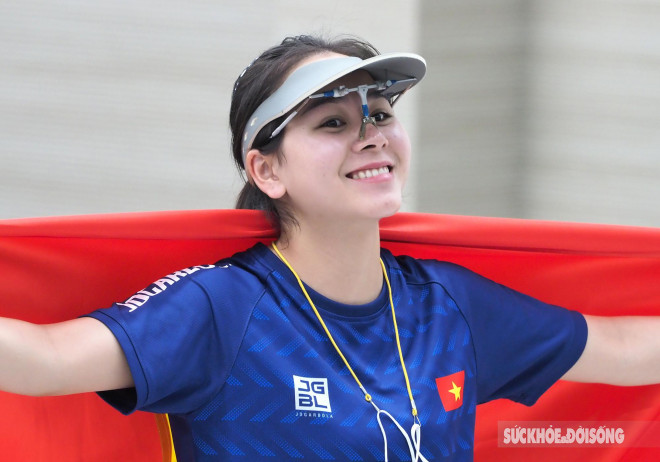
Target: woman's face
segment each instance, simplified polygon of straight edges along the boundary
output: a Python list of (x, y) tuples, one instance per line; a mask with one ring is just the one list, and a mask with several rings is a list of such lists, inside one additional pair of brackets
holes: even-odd
[[(310, 100), (300, 113), (287, 125), (280, 148), (283, 155), (275, 164), (276, 174), (286, 189), (284, 199), (298, 220), (317, 219), (343, 220), (379, 219), (394, 214), (401, 206), (403, 188), (408, 175), (411, 149), (407, 133), (396, 117), (388, 101), (377, 95), (368, 95), (369, 115), (375, 119), (377, 127), (368, 123), (362, 140), (359, 135), (363, 117), (360, 97), (356, 91), (340, 98), (327, 98)], [(331, 89), (341, 85), (351, 88), (374, 81), (366, 71), (357, 71), (334, 82), (323, 90)]]

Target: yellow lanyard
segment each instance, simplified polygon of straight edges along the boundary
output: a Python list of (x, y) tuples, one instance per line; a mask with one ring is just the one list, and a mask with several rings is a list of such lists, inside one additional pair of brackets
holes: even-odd
[[(326, 334), (335, 349), (363, 393), (366, 401), (370, 403), (378, 410), (380, 410), (373, 401), (371, 396), (366, 390), (332, 336), (321, 316), (311, 299), (301, 280), (293, 268), (280, 252), (275, 243), (271, 245), (275, 252), (282, 261), (289, 269), (295, 277), (305, 297), (309, 303)], [(406, 368), (401, 347), (391, 287), (385, 266), (381, 258), (380, 262), (388, 291), (398, 352), (406, 384), (408, 394), (411, 404), (413, 417), (418, 422), (418, 414), (412, 393)]]

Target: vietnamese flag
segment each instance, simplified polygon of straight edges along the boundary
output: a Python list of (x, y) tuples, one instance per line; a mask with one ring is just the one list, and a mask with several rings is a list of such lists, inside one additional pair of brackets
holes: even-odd
[(460, 408), (463, 403), (464, 371), (461, 371), (456, 373), (436, 379), (436, 384), (441, 401), (444, 408), (447, 412)]
[[(95, 215), (0, 221), (0, 315), (44, 323), (67, 320), (123, 299), (166, 274), (190, 266), (212, 262), (246, 248), (259, 241), (270, 242), (276, 234), (260, 212), (239, 210), (211, 210)], [(660, 315), (660, 229), (508, 219), (401, 213), (381, 221), (382, 245), (394, 253), (456, 262), (502, 284), (545, 301), (593, 315)], [(660, 386), (622, 387), (558, 382), (532, 408), (502, 400), (477, 406), (475, 437), (475, 461), (492, 462), (540, 461), (585, 462), (658, 461), (660, 450), (647, 442), (660, 421)], [(2, 460), (64, 462), (144, 462), (173, 460), (167, 417), (140, 413), (127, 417), (115, 411), (93, 393), (49, 398), (30, 398), (0, 392), (0, 452)], [(636, 432), (626, 433), (626, 447), (550, 448), (499, 447), (497, 423), (501, 421), (637, 422)], [(455, 380), (442, 390), (453, 390), (449, 398), (464, 397), (461, 382)]]

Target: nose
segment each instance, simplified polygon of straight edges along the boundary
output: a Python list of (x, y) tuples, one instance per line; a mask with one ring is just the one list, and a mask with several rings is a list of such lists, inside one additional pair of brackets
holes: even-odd
[(389, 143), (386, 137), (378, 127), (375, 121), (371, 117), (363, 119), (355, 145), (355, 149), (358, 151), (362, 151), (366, 149), (375, 149), (384, 147)]

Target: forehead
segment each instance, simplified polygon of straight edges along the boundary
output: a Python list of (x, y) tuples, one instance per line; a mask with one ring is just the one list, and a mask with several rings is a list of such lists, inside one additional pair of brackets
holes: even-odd
[[(369, 73), (363, 70), (358, 70), (344, 76), (321, 88), (313, 93), (318, 93), (336, 88), (342, 85), (349, 87), (354, 87), (358, 85), (373, 83), (374, 80)], [(287, 76), (287, 78), (297, 69), (313, 62), (329, 59), (343, 57), (348, 57), (346, 55), (328, 51), (309, 56), (301, 61), (291, 70)]]

